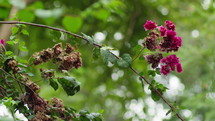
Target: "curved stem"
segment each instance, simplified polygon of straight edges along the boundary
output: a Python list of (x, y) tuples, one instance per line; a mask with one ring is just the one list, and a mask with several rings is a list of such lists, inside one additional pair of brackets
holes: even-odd
[[(12, 21), (0, 21), (0, 24), (22, 24), (34, 26), (39, 27), (46, 28), (62, 32), (69, 34), (73, 36), (84, 40), (88, 42), (89, 42), (89, 40), (80, 35), (67, 31), (63, 29), (53, 27), (40, 24), (30, 23), (26, 22)], [(173, 111), (175, 111), (174, 107), (168, 102), (156, 88), (143, 76), (140, 77), (148, 84), (152, 87), (152, 88), (159, 96), (172, 110)], [(129, 67), (136, 75), (140, 76), (138, 72), (132, 67), (131, 66)], [(180, 114), (176, 112), (176, 116), (182, 121), (186, 121), (180, 116)], [(92, 44), (97, 47), (102, 48), (102, 45), (101, 45), (94, 43)], [(112, 53), (110, 54), (113, 54), (118, 60), (119, 58), (119, 57)]]
[(143, 47), (138, 54), (132, 61), (132, 62), (136, 60), (140, 55), (145, 48), (146, 47)]

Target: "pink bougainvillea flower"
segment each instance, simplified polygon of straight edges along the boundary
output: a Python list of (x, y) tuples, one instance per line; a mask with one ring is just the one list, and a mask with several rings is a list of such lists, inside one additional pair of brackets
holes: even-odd
[(144, 25), (144, 29), (147, 30), (153, 30), (157, 27), (156, 23), (150, 20), (147, 20), (145, 24)]
[(5, 40), (3, 38), (2, 40), (1, 38), (0, 43), (5, 46), (6, 44)]
[(167, 56), (166, 58), (161, 59), (160, 64), (161, 62), (161, 69), (160, 70), (161, 74), (166, 75), (170, 73), (171, 71), (175, 71), (175, 67), (178, 73), (179, 71), (179, 73), (183, 71), (182, 68), (181, 64), (178, 57), (175, 55), (169, 55), (171, 56)]
[(175, 26), (174, 23), (168, 20), (165, 21), (165, 26), (166, 26), (168, 30), (173, 30), (174, 31), (175, 30)]
[(181, 37), (175, 37), (177, 36), (173, 37), (172, 41), (171, 48), (177, 48), (181, 47), (182, 43), (182, 41)]
[(179, 73), (183, 71), (182, 66), (179, 62), (176, 66), (177, 72), (179, 72)]
[(171, 30), (167, 30), (166, 33), (166, 37), (170, 38), (170, 39), (174, 37), (175, 35), (176, 37), (176, 32), (175, 32)]
[(159, 26), (158, 29), (160, 31), (160, 35), (163, 36), (165, 35), (167, 29), (163, 26)]

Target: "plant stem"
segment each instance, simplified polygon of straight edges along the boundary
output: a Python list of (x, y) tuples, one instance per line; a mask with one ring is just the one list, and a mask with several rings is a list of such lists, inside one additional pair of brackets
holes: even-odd
[[(58, 31), (66, 33), (73, 36), (84, 40), (88, 42), (89, 42), (89, 40), (80, 35), (67, 31), (63, 29), (53, 27), (40, 24), (30, 23), (26, 22), (12, 21), (0, 21), (0, 24), (22, 24), (34, 26), (38, 27), (47, 28), (49, 29)], [(156, 88), (143, 76), (140, 77), (148, 84), (152, 87), (152, 88), (159, 96), (173, 111), (175, 111), (174, 107), (168, 102)], [(132, 67), (130, 66), (129, 68), (138, 76), (140, 76), (138, 72)], [(180, 114), (176, 112), (176, 116), (182, 121), (186, 121), (180, 116)], [(92, 44), (97, 47), (101, 48), (104, 46), (94, 43)], [(119, 57), (112, 53), (110, 54), (113, 54), (118, 60), (119, 58)]]
[(145, 48), (146, 47), (143, 47), (138, 54), (132, 61), (132, 62), (136, 60), (140, 55)]

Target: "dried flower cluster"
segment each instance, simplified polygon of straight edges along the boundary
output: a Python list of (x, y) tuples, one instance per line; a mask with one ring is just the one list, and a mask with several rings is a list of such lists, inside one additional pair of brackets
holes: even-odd
[(163, 58), (163, 55), (160, 53), (155, 53), (157, 54), (147, 55), (145, 56), (145, 60), (150, 64), (152, 64), (151, 67), (154, 68), (158, 67), (159, 64), (161, 59)]
[(49, 79), (55, 77), (54, 70), (53, 69), (49, 70), (46, 70), (40, 69), (41, 76), (42, 78)]
[(18, 67), (18, 63), (15, 59), (11, 58), (12, 59), (7, 59), (4, 63), (4, 70), (8, 72), (11, 71), (13, 72), (13, 74), (19, 73), (17, 72), (21, 69)]
[[(180, 48), (182, 44), (182, 40), (181, 37), (176, 36), (177, 34), (175, 31), (176, 28), (173, 22), (169, 21), (170, 20), (165, 21), (165, 26), (159, 26), (154, 22), (148, 19), (144, 25), (144, 29), (147, 30), (152, 30), (149, 34), (149, 36), (145, 38), (144, 43), (143, 41), (143, 46), (150, 50), (150, 51), (154, 51), (158, 49), (161, 52), (172, 52), (172, 51), (176, 52)], [(166, 75), (172, 71), (174, 71), (176, 66), (177, 73), (178, 72), (182, 72), (182, 67), (177, 56), (175, 55), (171, 55), (165, 58), (164, 59), (161, 53), (156, 53), (158, 54), (146, 55), (145, 57), (146, 61), (150, 64), (152, 64), (152, 68), (157, 68), (159, 64), (160, 63), (161, 63), (161, 67), (160, 72), (164, 75)], [(157, 27), (157, 31), (156, 29)]]
[(26, 92), (22, 97), (21, 100), (23, 104), (27, 104), (28, 108), (32, 110), (33, 111), (35, 115), (34, 118), (33, 118), (28, 121), (53, 121), (57, 120), (55, 118), (50, 115), (54, 113), (56, 114), (59, 114), (59, 119), (66, 120), (71, 120), (72, 117), (70, 115), (66, 115), (66, 111), (64, 107), (63, 101), (60, 99), (56, 98), (52, 98), (50, 102), (41, 97), (37, 94), (40, 88), (37, 84), (30, 81), (27, 77), (23, 75), (24, 80), (23, 80), (25, 84)]
[(73, 47), (68, 43), (67, 42), (66, 47), (64, 50), (61, 43), (57, 43), (53, 48), (49, 48), (40, 52), (37, 53), (33, 55), (34, 60), (33, 63), (34, 65), (38, 65), (48, 61), (52, 59), (53, 61), (53, 63), (57, 63), (59, 65), (58, 69), (62, 71), (64, 70), (68, 71), (74, 67), (77, 69), (78, 68), (81, 66), (82, 66), (82, 62), (81, 55), (79, 52), (75, 52)]

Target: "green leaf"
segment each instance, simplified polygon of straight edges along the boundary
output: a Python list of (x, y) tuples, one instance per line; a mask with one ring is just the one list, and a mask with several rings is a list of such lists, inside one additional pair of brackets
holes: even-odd
[(142, 47), (142, 46), (138, 44), (139, 45), (136, 45), (133, 49), (133, 50), (135, 54), (139, 53), (139, 52)]
[(166, 114), (166, 116), (173, 111), (171, 110), (173, 109), (170, 109)]
[(162, 75), (160, 73), (160, 69), (158, 68), (156, 68), (156, 73), (160, 75)]
[(151, 92), (151, 96), (154, 101), (159, 101), (160, 99), (160, 97), (152, 88)]
[(13, 55), (13, 52), (11, 51), (6, 51), (5, 55), (9, 56)]
[(19, 19), (23, 21), (30, 22), (34, 21), (35, 17), (35, 14), (32, 12), (28, 10), (20, 10), (17, 15)]
[(104, 109), (102, 109), (97, 112), (101, 114), (104, 113)]
[(101, 20), (106, 21), (110, 15), (110, 12), (108, 10), (104, 9), (100, 9), (98, 10), (92, 11), (92, 14), (97, 18)]
[(27, 30), (23, 29), (22, 29), (21, 33), (28, 36), (29, 34), (29, 32)]
[(115, 63), (117, 59), (109, 50), (101, 49), (100, 48), (101, 52), (101, 55), (103, 59), (103, 62), (104, 60), (105, 64), (109, 64), (107, 63), (110, 62), (113, 64)]
[(152, 75), (150, 76), (155, 77), (156, 76), (156, 72), (153, 70), (148, 70), (148, 75)]
[(87, 39), (90, 44), (93, 45), (93, 43), (96, 41), (92, 38), (94, 37), (91, 37), (83, 33), (81, 34), (83, 35), (85, 39)]
[(52, 30), (50, 33), (55, 41), (59, 41), (61, 36), (61, 32)]
[(81, 17), (75, 16), (65, 16), (62, 21), (63, 26), (68, 30), (72, 32), (78, 32), (80, 29), (83, 23), (83, 21)]
[(16, 27), (12, 27), (12, 35), (15, 35), (19, 30), (19, 28), (15, 26)]
[(130, 66), (132, 61), (132, 59), (129, 54), (124, 54), (121, 56), (123, 57), (117, 60), (117, 64), (121, 67), (126, 68)]
[(60, 78), (58, 78), (58, 82), (60, 83), (67, 94), (68, 96), (72, 96), (77, 93), (80, 89), (80, 85), (76, 82), (75, 78), (67, 76)]
[(58, 88), (58, 83), (56, 82), (57, 81), (51, 78), (50, 80), (49, 78), (50, 86), (56, 91)]
[(94, 59), (98, 59), (100, 55), (100, 48), (94, 48), (93, 51), (93, 57)]

